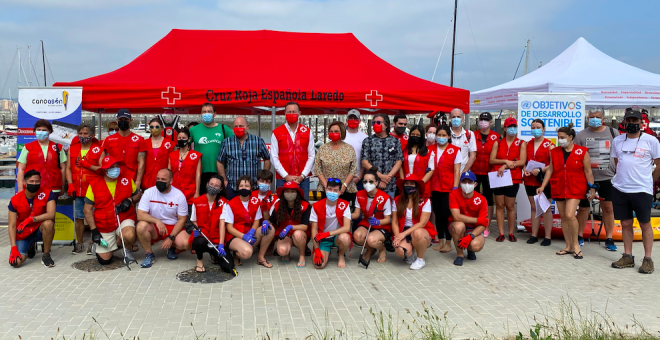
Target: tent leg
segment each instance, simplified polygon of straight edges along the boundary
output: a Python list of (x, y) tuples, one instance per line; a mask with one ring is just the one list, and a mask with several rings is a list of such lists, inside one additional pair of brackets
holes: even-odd
[(102, 117), (101, 112), (98, 112), (98, 140), (101, 140), (102, 138)]
[[(276, 110), (275, 106), (271, 106), (271, 131), (275, 130), (276, 126)], [(271, 186), (271, 190), (274, 192), (276, 189), (276, 180), (275, 171), (276, 171), (274, 166), (275, 165), (271, 166), (271, 170), (273, 173), (273, 178)], [(270, 143), (277, 143), (276, 139), (275, 141), (271, 140)]]
[(257, 117), (258, 131), (258, 135), (261, 139), (262, 138), (261, 131), (261, 113), (264, 111), (258, 110), (257, 113)]

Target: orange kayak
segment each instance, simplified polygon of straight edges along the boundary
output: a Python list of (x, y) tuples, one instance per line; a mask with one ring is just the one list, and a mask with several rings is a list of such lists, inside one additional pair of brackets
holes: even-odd
[[(563, 233), (561, 227), (561, 220), (559, 214), (553, 214), (553, 223), (551, 235), (554, 238), (563, 238)], [(592, 236), (591, 220), (588, 220), (583, 235), (584, 238), (588, 238), (605, 240), (606, 234), (604, 227), (602, 229), (599, 235)], [(654, 236), (654, 240), (660, 240), (660, 217), (652, 217), (651, 222)], [(612, 238), (615, 241), (622, 241), (622, 230), (620, 222), (621, 221), (615, 220), (615, 224)], [(642, 241), (642, 236), (641, 230), (639, 227), (639, 223), (635, 218), (633, 226), (634, 241)], [(602, 222), (594, 220), (593, 224), (594, 234), (598, 234)], [(525, 227), (528, 232), (531, 232), (531, 219), (527, 219), (520, 224)], [(545, 231), (543, 219), (541, 219), (539, 230), (539, 235), (544, 235)]]

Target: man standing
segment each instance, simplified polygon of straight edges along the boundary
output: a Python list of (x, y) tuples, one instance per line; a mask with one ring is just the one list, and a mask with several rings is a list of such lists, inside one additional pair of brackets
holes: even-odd
[[(612, 238), (614, 226), (614, 215), (612, 205), (612, 183), (611, 181), (615, 174), (615, 167), (613, 160), (610, 156), (612, 142), (619, 134), (618, 130), (603, 124), (604, 113), (602, 109), (589, 110), (588, 117), (588, 124), (589, 128), (581, 131), (577, 134), (574, 143), (588, 148), (591, 161), (591, 165), (595, 183), (599, 185), (598, 194), (603, 200), (600, 204), (602, 211), (602, 221), (605, 227), (606, 235), (605, 245), (608, 251), (616, 251), (617, 249)], [(586, 225), (590, 210), (590, 203), (586, 198), (580, 201), (578, 214), (579, 226), (578, 240), (582, 246), (584, 241), (582, 236)]]
[[(613, 189), (612, 196), (613, 211), (615, 219), (621, 220), (624, 251), (621, 259), (612, 263), (612, 267), (617, 268), (635, 267), (634, 259), (632, 255), (633, 233), (633, 221), (636, 216), (640, 226), (645, 255), (638, 272), (649, 274), (655, 271), (651, 255), (654, 236), (650, 220), (650, 216), (653, 199), (653, 184), (660, 176), (660, 143), (657, 138), (641, 132), (642, 116), (641, 112), (636, 110), (626, 111), (624, 118), (625, 135), (620, 135), (614, 139), (611, 153), (616, 169), (616, 173), (612, 180)], [(655, 162), (655, 170), (652, 169)]]
[(394, 201), (394, 197), (396, 185), (396, 181), (393, 177), (398, 173), (403, 161), (403, 152), (399, 140), (393, 136), (388, 134), (390, 127), (389, 117), (385, 114), (376, 114), (372, 121), (374, 134), (364, 139), (361, 152), (361, 161), (364, 169), (368, 170), (375, 166), (379, 169), (377, 174), (380, 180), (378, 188), (384, 191), (389, 195), (392, 202)]
[(262, 138), (248, 133), (249, 127), (246, 117), (240, 116), (234, 119), (233, 128), (233, 136), (229, 136), (222, 142), (219, 155), (217, 157), (217, 170), (219, 175), (225, 179), (225, 186), (227, 189), (227, 199), (230, 200), (237, 195), (237, 181), (241, 176), (246, 175), (252, 177), (254, 183), (257, 183), (257, 174), (261, 167), (261, 161), (263, 160), (265, 170), (270, 170), (271, 164), (270, 159), (270, 155)]
[(451, 124), (451, 141), (453, 145), (461, 148), (461, 154), (463, 158), (461, 165), (461, 173), (469, 171), (475, 161), (477, 148), (476, 143), (476, 139), (473, 132), (463, 128), (464, 120), (464, 114), (462, 110), (455, 108), (450, 112)]
[(309, 175), (313, 168), (315, 156), (314, 137), (311, 133), (309, 127), (303, 125), (298, 122), (301, 111), (297, 102), (288, 102), (285, 107), (286, 123), (275, 129), (271, 137), (271, 149), (272, 161), (276, 171), (276, 187), (281, 187), (286, 182), (297, 182), (303, 191), (304, 200), (309, 200)]
[[(358, 191), (363, 189), (362, 181), (361, 181), (364, 171), (361, 160), (359, 161), (361, 157), (362, 144), (367, 135), (359, 129), (361, 121), (361, 115), (359, 111), (355, 109), (353, 109), (348, 112), (347, 119), (347, 125), (346, 136), (344, 141), (350, 145), (355, 149), (357, 164), (357, 171), (358, 175), (353, 177), (353, 181), (356, 185)], [(350, 205), (354, 205), (353, 201)]]
[[(206, 103), (202, 105), (201, 112), (203, 124), (199, 124), (190, 128), (191, 141), (194, 143), (194, 149), (202, 154), (202, 173), (200, 183), (207, 183), (212, 176), (218, 174), (218, 169), (216, 163), (221, 147), (222, 141), (232, 135), (231, 129), (223, 124), (219, 124), (214, 121), (216, 114), (214, 107), (211, 103)], [(206, 194), (206, 187), (201, 185), (199, 196)]]
[(407, 146), (409, 137), (406, 133), (407, 119), (406, 115), (402, 113), (398, 113), (400, 114), (395, 115), (393, 119), (394, 126), (394, 130), (391, 135), (399, 140), (400, 143), (403, 151), (407, 148)]
[(109, 136), (103, 141), (104, 154), (102, 158), (108, 155), (117, 160), (122, 160), (125, 164), (122, 168), (122, 173), (133, 180), (139, 189), (145, 169), (145, 162), (146, 152), (142, 148), (144, 138), (130, 131), (131, 126), (133, 121), (129, 110), (125, 109), (120, 109), (117, 114), (117, 121), (119, 132)]

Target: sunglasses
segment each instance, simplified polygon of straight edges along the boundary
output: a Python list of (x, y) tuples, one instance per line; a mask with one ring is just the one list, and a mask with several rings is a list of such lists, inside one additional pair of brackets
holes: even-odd
[(159, 129), (162, 127), (158, 126), (149, 126), (149, 128), (150, 130), (155, 129)]
[(341, 180), (336, 178), (328, 178), (328, 183), (334, 183), (341, 184)]
[(375, 184), (375, 181), (373, 180), (363, 180), (362, 183), (365, 184)]
[(372, 125), (381, 125), (384, 123), (380, 121), (374, 121), (373, 120)]

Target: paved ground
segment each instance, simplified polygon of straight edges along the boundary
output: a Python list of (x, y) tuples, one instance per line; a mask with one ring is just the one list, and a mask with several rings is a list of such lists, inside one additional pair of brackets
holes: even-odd
[[(570, 296), (583, 308), (609, 312), (622, 324), (631, 324), (632, 314), (650, 330), (660, 332), (660, 273), (649, 275), (638, 274), (636, 269), (620, 270), (609, 268), (610, 262), (619, 258), (620, 252), (608, 252), (594, 244), (585, 246), (583, 260), (553, 255), (563, 244), (558, 240), (548, 248), (525, 244), (526, 234), (520, 234), (519, 243), (496, 243), (492, 235), (476, 262), (467, 261), (462, 268), (451, 265), (456, 253), (442, 254), (433, 252), (426, 257), (427, 267), (420, 271), (412, 271), (401, 261), (391, 256), (384, 265), (373, 260), (368, 270), (358, 267), (356, 257), (360, 248), (354, 248), (346, 269), (338, 269), (333, 254), (331, 266), (324, 270), (313, 270), (310, 257), (306, 268), (296, 269), (295, 262), (281, 263), (270, 257), (274, 269), (266, 269), (249, 260), (239, 270), (239, 276), (228, 282), (216, 284), (193, 284), (176, 281), (176, 274), (194, 266), (193, 254), (182, 254), (178, 260), (168, 262), (163, 251), (157, 251), (157, 263), (149, 270), (133, 265), (133, 271), (121, 270), (87, 273), (71, 268), (72, 263), (89, 258), (85, 255), (71, 256), (69, 246), (53, 249), (56, 268), (46, 269), (40, 263), (40, 254), (21, 269), (14, 269), (4, 262), (0, 265), (0, 339), (41, 339), (55, 337), (58, 328), (68, 338), (80, 338), (90, 327), (107, 332), (112, 339), (120, 338), (120, 332), (127, 336), (138, 336), (142, 339), (193, 339), (192, 322), (197, 332), (224, 339), (250, 339), (267, 331), (272, 338), (304, 339), (313, 329), (315, 321), (323, 328), (327, 321), (333, 329), (343, 328), (358, 338), (365, 327), (374, 327), (368, 312), (370, 307), (406, 317), (405, 309), (421, 310), (423, 301), (441, 315), (446, 311), (456, 337), (482, 337), (485, 333), (502, 335), (528, 329), (528, 317), (542, 314), (542, 309), (555, 307), (562, 297)], [(9, 254), (6, 232), (0, 228), (0, 254)], [(635, 256), (641, 260), (641, 243), (635, 245)], [(141, 261), (143, 250), (135, 253)]]

